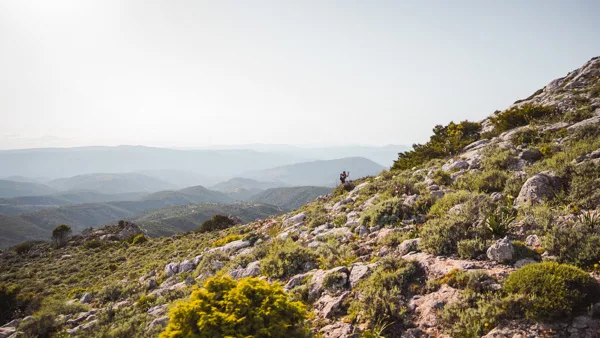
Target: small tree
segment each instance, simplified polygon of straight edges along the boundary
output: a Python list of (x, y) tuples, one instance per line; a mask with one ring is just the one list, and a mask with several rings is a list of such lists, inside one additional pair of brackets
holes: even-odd
[(69, 236), (72, 232), (72, 231), (71, 227), (65, 224), (62, 224), (58, 226), (52, 231), (52, 241), (56, 248), (61, 247), (65, 245), (67, 241)]

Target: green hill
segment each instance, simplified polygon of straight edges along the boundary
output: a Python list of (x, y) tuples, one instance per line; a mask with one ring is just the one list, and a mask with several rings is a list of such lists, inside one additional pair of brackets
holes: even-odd
[(146, 230), (149, 235), (154, 236), (166, 236), (181, 232), (189, 231), (197, 229), (203, 222), (209, 219), (216, 214), (221, 214), (239, 217), (245, 223), (254, 221), (258, 219), (264, 219), (270, 216), (281, 214), (283, 210), (275, 206), (255, 203), (233, 204), (201, 203), (203, 204), (196, 204), (166, 207), (158, 209), (151, 210), (131, 218), (134, 222)]
[(47, 184), (57, 190), (64, 191), (83, 190), (94, 191), (106, 194), (112, 194), (136, 192), (153, 192), (175, 188), (175, 185), (159, 179), (138, 173), (95, 173), (91, 174), (87, 174), (53, 180)]
[(255, 202), (273, 205), (280, 207), (285, 210), (292, 210), (298, 208), (319, 196), (329, 194), (333, 189), (325, 187), (304, 186), (302, 187), (288, 187), (267, 189), (251, 197), (250, 200)]
[(44, 184), (29, 182), (21, 182), (6, 180), (0, 180), (0, 198), (10, 198), (18, 196), (35, 196), (51, 194), (57, 191), (53, 188)]

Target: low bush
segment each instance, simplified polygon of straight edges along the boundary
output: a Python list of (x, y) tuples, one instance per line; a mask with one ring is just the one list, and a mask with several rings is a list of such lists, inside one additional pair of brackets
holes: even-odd
[(436, 170), (431, 176), (432, 179), (436, 184), (441, 185), (450, 185), (452, 182), (451, 175), (447, 172), (443, 170)]
[(27, 241), (22, 243), (21, 243), (14, 246), (13, 249), (18, 255), (23, 255), (29, 253), (29, 252), (36, 244), (36, 242), (32, 241)]
[(364, 213), (360, 223), (367, 226), (378, 226), (395, 225), (404, 219), (412, 216), (413, 212), (411, 208), (403, 204), (401, 199), (396, 197), (380, 202), (369, 209), (368, 211)]
[(291, 276), (298, 273), (315, 266), (317, 258), (315, 254), (309, 249), (299, 245), (290, 239), (283, 241), (277, 241), (273, 243), (268, 254), (261, 262), (261, 269), (264, 274), (270, 277), (279, 278)]
[(469, 173), (458, 178), (455, 183), (459, 189), (485, 193), (500, 192), (504, 190), (509, 175), (505, 171), (499, 170), (487, 170), (485, 171)]
[(213, 242), (213, 247), (220, 247), (234, 241), (239, 240), (243, 238), (241, 235), (237, 234), (230, 234), (226, 236)]
[(509, 150), (501, 150), (496, 148), (492, 148), (484, 153), (484, 157), (481, 161), (481, 166), (484, 170), (489, 171), (501, 169), (506, 170), (512, 167), (518, 162), (518, 157), (514, 156), (513, 151)]
[(433, 217), (440, 217), (445, 216), (448, 211), (453, 207), (459, 204), (461, 204), (467, 201), (471, 198), (473, 194), (471, 192), (463, 190), (446, 194), (435, 201), (435, 202), (431, 207), (429, 211), (428, 216)]
[(236, 224), (235, 220), (227, 216), (218, 214), (211, 217), (213, 218), (202, 223), (199, 228), (199, 232), (209, 232), (218, 230), (222, 230), (230, 227)]
[(529, 124), (532, 120), (551, 119), (557, 115), (557, 111), (554, 107), (534, 105), (535, 104), (525, 104), (521, 106), (511, 108), (502, 112), (500, 112), (489, 118), (496, 132), (501, 132)]
[(377, 323), (385, 322), (390, 323), (402, 324), (406, 310), (406, 303), (411, 297), (411, 295), (419, 291), (418, 289), (423, 286), (424, 280), (424, 276), (423, 272), (419, 267), (418, 263), (410, 261), (398, 260), (388, 258), (383, 260), (370, 276), (359, 284), (358, 289), (358, 298), (351, 302), (349, 311), (350, 317), (355, 318), (360, 316), (361, 320), (367, 323), (369, 327), (373, 327)]
[(565, 316), (570, 316), (573, 312), (583, 309), (597, 301), (600, 296), (600, 288), (597, 282), (585, 272), (573, 266), (551, 262), (542, 262), (544, 263), (530, 264), (525, 266), (509, 275), (502, 287), (507, 294), (522, 296), (520, 304), (527, 318), (540, 320), (561, 318)]
[(426, 144), (413, 144), (413, 150), (400, 153), (398, 159), (394, 163), (392, 170), (400, 170), (409, 169), (423, 164), (433, 159), (442, 158), (456, 154), (467, 145), (479, 139), (480, 135), (481, 125), (474, 122), (464, 121), (459, 123), (450, 122), (447, 126), (437, 125), (433, 130), (433, 134), (430, 139)]
[(461, 240), (457, 242), (457, 251), (460, 258), (467, 259), (474, 259), (485, 253), (485, 242), (481, 239), (477, 238), (475, 239), (469, 239)]
[(490, 293), (481, 295), (468, 292), (460, 296), (458, 301), (453, 302), (445, 306), (441, 314), (442, 321), (444, 325), (450, 328), (449, 332), (453, 337), (476, 338), (483, 336), (493, 328), (504, 318), (506, 313), (505, 304), (499, 295)]
[(148, 241), (148, 238), (143, 234), (139, 234), (135, 236), (134, 236), (131, 242), (132, 245), (140, 245)]
[(569, 199), (576, 205), (584, 209), (595, 209), (600, 203), (600, 182), (600, 165), (597, 165), (591, 162), (586, 162), (579, 166), (575, 167), (570, 186)]
[(585, 105), (577, 108), (568, 112), (564, 114), (564, 118), (562, 119), (566, 122), (571, 123), (581, 122), (580, 121), (590, 118), (594, 116), (593, 112), (590, 106), (589, 105)]
[(323, 285), (324, 289), (330, 292), (335, 292), (344, 289), (346, 285), (347, 280), (347, 276), (345, 273), (337, 271), (339, 272), (333, 272), (329, 273), (324, 277), (323, 281)]
[(340, 245), (339, 241), (332, 239), (319, 245), (319, 246), (315, 251), (320, 268), (325, 269), (329, 269), (340, 266), (348, 266), (353, 263), (358, 259), (353, 249), (348, 245)]
[(577, 224), (567, 225), (563, 224), (554, 226), (550, 228), (544, 237), (543, 245), (549, 254), (556, 256), (559, 262), (572, 264), (582, 268), (589, 268), (600, 261), (600, 234), (597, 230), (593, 230), (581, 224)]
[(305, 307), (302, 303), (289, 300), (288, 296), (278, 284), (272, 285), (265, 281), (255, 278), (246, 278), (236, 281), (228, 277), (214, 277), (205, 282), (203, 288), (194, 291), (189, 300), (177, 303), (170, 313), (170, 321), (165, 330), (160, 334), (160, 338), (182, 337), (308, 337), (309, 333), (304, 322), (307, 316)]

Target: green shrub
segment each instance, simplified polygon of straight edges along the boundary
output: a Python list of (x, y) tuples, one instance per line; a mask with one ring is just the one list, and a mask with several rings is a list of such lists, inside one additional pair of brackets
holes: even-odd
[(600, 234), (596, 231), (592, 231), (588, 228), (579, 224), (573, 225), (556, 225), (550, 228), (544, 237), (543, 245), (549, 254), (556, 256), (559, 262), (573, 264), (579, 267), (588, 268), (592, 266), (600, 261)]
[(65, 224), (62, 224), (58, 226), (52, 231), (52, 239), (54, 246), (58, 248), (63, 246), (67, 243), (69, 235), (70, 235), (72, 231), (71, 227)]
[(516, 218), (517, 215), (516, 210), (505, 207), (500, 207), (497, 211), (488, 215), (485, 220), (485, 225), (487, 229), (491, 234), (492, 238), (497, 239), (505, 237), (509, 233), (511, 229), (510, 227), (512, 223)]
[(265, 281), (255, 278), (245, 278), (236, 282), (228, 277), (214, 277), (204, 282), (204, 287), (193, 292), (189, 300), (177, 303), (170, 314), (170, 321), (164, 332), (160, 334), (160, 338), (192, 337), (308, 337), (309, 333), (305, 325), (305, 320), (307, 316), (305, 307), (302, 303), (290, 301), (279, 285), (272, 285)]
[(532, 145), (541, 142), (542, 136), (538, 130), (534, 128), (527, 128), (516, 133), (511, 140), (512, 144), (516, 146), (523, 145)]
[(23, 332), (26, 338), (27, 337), (48, 338), (53, 337), (55, 333), (59, 330), (59, 326), (55, 319), (53, 314), (44, 314), (42, 315), (38, 315), (32, 316), (32, 318), (19, 326), (19, 330)]
[(18, 255), (23, 255), (29, 253), (30, 250), (35, 246), (36, 242), (32, 241), (27, 241), (25, 242), (24, 242), (14, 246), (13, 249)]
[(532, 249), (525, 245), (525, 243), (521, 241), (513, 241), (510, 243), (514, 246), (514, 251), (513, 260), (516, 261), (520, 259), (526, 258), (530, 258), (534, 259), (539, 260), (540, 256), (536, 251)]
[(339, 272), (333, 272), (329, 273), (324, 277), (323, 282), (323, 286), (326, 291), (333, 292), (338, 291), (344, 289), (347, 281), (347, 276), (345, 273), (337, 271)]
[(433, 217), (440, 217), (445, 216), (448, 211), (454, 206), (465, 202), (471, 198), (473, 194), (470, 192), (463, 190), (446, 194), (439, 199), (437, 199), (428, 212), (428, 216)]
[(416, 291), (422, 286), (424, 279), (423, 271), (420, 269), (418, 263), (411, 261), (388, 259), (383, 260), (370, 276), (359, 284), (358, 289), (359, 298), (352, 300), (349, 311), (350, 316), (355, 318), (360, 316), (361, 320), (367, 323), (371, 327), (378, 323), (384, 322), (402, 324), (406, 310), (405, 304)]
[(461, 258), (466, 259), (472, 259), (476, 258), (485, 252), (485, 244), (482, 239), (476, 238), (478, 239), (469, 239), (461, 240), (457, 242), (457, 248), (458, 254)]
[(467, 293), (460, 296), (458, 301), (453, 302), (445, 306), (441, 314), (442, 322), (445, 326), (450, 328), (450, 333), (453, 337), (476, 338), (483, 336), (498, 324), (505, 316), (506, 312), (504, 303), (498, 295), (489, 293), (483, 295)]
[(594, 116), (593, 112), (590, 106), (586, 105), (586, 106), (579, 107), (564, 114), (564, 121), (570, 123), (575, 123), (590, 118)]
[(132, 245), (140, 245), (148, 241), (148, 238), (143, 234), (139, 234), (135, 236), (134, 236), (131, 242)]
[(491, 117), (490, 120), (496, 132), (501, 132), (529, 124), (533, 119), (550, 118), (554, 117), (557, 113), (556, 109), (553, 107), (533, 105), (534, 104), (525, 104), (519, 107), (514, 107), (499, 113)]
[(360, 223), (367, 226), (376, 226), (395, 225), (402, 220), (411, 216), (413, 212), (410, 207), (403, 204), (401, 199), (395, 197), (381, 202), (371, 207), (368, 211), (364, 213)]
[(486, 193), (501, 192), (504, 190), (509, 175), (504, 171), (498, 170), (487, 170), (480, 172), (473, 172), (459, 177), (456, 182), (456, 186), (460, 189)]
[(496, 148), (492, 148), (484, 153), (484, 157), (481, 161), (481, 167), (485, 170), (489, 171), (501, 169), (506, 170), (513, 166), (518, 162), (518, 158), (515, 156), (511, 150), (501, 150)]
[(449, 185), (452, 183), (451, 176), (449, 173), (443, 170), (436, 170), (432, 175), (431, 177), (434, 182), (439, 185)]
[(204, 254), (196, 269), (196, 273), (199, 275), (212, 275), (218, 272), (224, 266), (223, 262), (229, 262), (229, 256), (225, 253), (219, 250)]
[(569, 197), (572, 202), (582, 208), (587, 209), (595, 209), (600, 203), (600, 183), (600, 166), (589, 162), (587, 162), (575, 168), (570, 185)]
[(213, 218), (202, 223), (199, 228), (199, 232), (208, 232), (225, 229), (235, 225), (235, 221), (228, 216), (222, 215), (217, 214), (211, 217)]
[(502, 192), (505, 196), (513, 198), (516, 198), (519, 194), (522, 187), (526, 180), (525, 178), (520, 175), (511, 175), (506, 181), (504, 189)]
[(542, 262), (544, 263), (530, 264), (525, 266), (509, 275), (503, 285), (504, 291), (509, 294), (522, 296), (521, 305), (527, 318), (540, 320), (561, 318), (565, 316), (569, 316), (575, 311), (583, 309), (599, 299), (600, 295), (600, 288), (597, 282), (585, 272), (573, 266), (551, 262)]
[(412, 168), (423, 164), (432, 159), (442, 158), (456, 154), (467, 145), (479, 139), (481, 127), (479, 123), (465, 121), (458, 123), (450, 122), (447, 126), (437, 125), (433, 130), (433, 134), (430, 139), (426, 144), (413, 144), (413, 150), (400, 153), (398, 159), (394, 163), (392, 170), (403, 170)]
[(226, 236), (213, 242), (213, 247), (220, 247), (234, 241), (239, 240), (243, 238), (241, 235), (237, 234), (230, 234)]
[(291, 276), (305, 270), (306, 268), (316, 264), (316, 256), (312, 251), (299, 245), (290, 239), (283, 241), (275, 241), (271, 246), (269, 253), (261, 262), (261, 269), (264, 274), (270, 277), (279, 278)]
[(340, 245), (339, 241), (333, 239), (320, 244), (316, 250), (316, 254), (319, 265), (322, 269), (329, 269), (340, 266), (348, 266), (356, 261), (357, 257), (353, 249), (348, 245)]
[(96, 239), (92, 239), (92, 240), (84, 242), (83, 247), (87, 249), (92, 249), (100, 247), (103, 245), (102, 241)]
[(20, 292), (20, 288), (14, 286), (10, 286), (4, 283), (0, 283), (0, 323), (5, 323), (24, 312), (27, 306), (30, 301), (30, 297), (24, 297)]

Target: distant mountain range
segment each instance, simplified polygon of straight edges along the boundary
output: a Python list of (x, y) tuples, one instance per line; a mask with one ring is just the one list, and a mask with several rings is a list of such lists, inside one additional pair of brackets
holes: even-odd
[(250, 178), (261, 181), (278, 181), (291, 186), (325, 186), (332, 187), (340, 183), (338, 179), (342, 170), (350, 171), (350, 179), (356, 179), (367, 176), (376, 175), (382, 171), (384, 167), (368, 159), (359, 157), (352, 157), (332, 160), (324, 160), (292, 164), (263, 170), (245, 172), (239, 176)]
[(305, 147), (285, 145), (241, 145), (234, 148), (185, 150), (137, 146), (54, 148), (7, 150), (0, 150), (0, 177), (12, 181), (24, 181), (46, 183), (44, 177), (52, 179), (95, 173), (139, 173), (154, 177), (175, 184), (178, 188), (197, 185), (210, 185), (237, 176), (246, 171), (261, 170), (291, 164), (319, 160), (328, 160), (347, 157), (363, 157), (378, 163), (384, 167), (389, 167), (397, 157), (398, 152), (408, 150), (406, 146), (392, 145), (381, 147), (360, 146), (316, 147)]
[(56, 190), (44, 184), (28, 182), (18, 181), (0, 180), (0, 198), (8, 198), (20, 196), (32, 196), (47, 195), (56, 192)]
[(82, 190), (93, 191), (105, 194), (114, 194), (136, 192), (154, 192), (169, 189), (175, 189), (176, 185), (156, 178), (141, 174), (135, 173), (95, 173), (89, 174), (79, 175), (67, 178), (56, 179), (46, 183), (51, 187), (60, 191), (77, 191)]
[(296, 209), (322, 195), (326, 195), (332, 191), (333, 188), (308, 186), (302, 186), (300, 187), (292, 187), (272, 188), (261, 192), (251, 197), (249, 200), (255, 202), (277, 206), (287, 211)]

